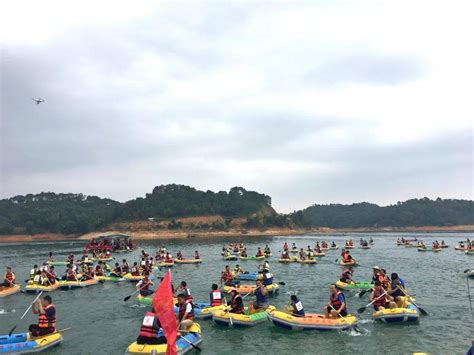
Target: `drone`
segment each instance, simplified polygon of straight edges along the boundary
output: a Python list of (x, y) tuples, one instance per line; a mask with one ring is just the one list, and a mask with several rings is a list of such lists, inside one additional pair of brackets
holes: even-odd
[(43, 98), (32, 98), (32, 100), (36, 102), (37, 106), (38, 105), (46, 100), (42, 99)]

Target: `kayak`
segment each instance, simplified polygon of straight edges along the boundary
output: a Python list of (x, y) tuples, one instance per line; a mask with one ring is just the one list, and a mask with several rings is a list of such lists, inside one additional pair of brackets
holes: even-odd
[(415, 306), (410, 303), (404, 308), (400, 308), (388, 309), (377, 311), (372, 314), (373, 319), (387, 323), (412, 322), (416, 322), (419, 317), (418, 311)]
[(137, 282), (145, 278), (144, 277), (143, 275), (133, 275), (130, 273), (128, 273), (123, 276), (124, 279), (129, 281), (132, 282)]
[(272, 255), (271, 251), (270, 253), (265, 253), (265, 257), (268, 258), (272, 256)]
[(59, 282), (55, 282), (54, 284), (47, 286), (40, 285), (38, 284), (33, 284), (30, 280), (26, 286), (25, 286), (24, 290), (27, 294), (28, 293), (51, 292), (57, 290), (59, 287)]
[(317, 264), (317, 260), (315, 259), (309, 260), (311, 259), (306, 259), (304, 260), (298, 259), (297, 262), (303, 264)]
[(61, 343), (63, 340), (62, 336), (60, 332), (56, 332), (40, 337), (31, 337), (29, 333), (19, 333), (10, 335), (4, 335), (0, 336), (0, 353), (21, 353), (21, 354), (33, 352), (39, 352), (52, 347)]
[[(200, 324), (193, 322), (193, 324), (188, 328), (186, 333), (182, 333), (185, 335), (179, 336), (176, 340), (176, 350), (177, 354), (183, 354), (194, 349), (191, 344), (197, 345), (202, 342), (201, 329)], [(164, 340), (163, 344), (150, 345), (146, 344), (137, 344), (137, 342), (134, 342), (127, 347), (125, 354), (166, 354), (167, 344), (165, 340)], [(159, 337), (163, 336), (161, 329), (158, 334)]]
[(467, 278), (468, 277), (473, 277), (474, 279), (474, 268), (470, 270), (466, 273)]
[(15, 294), (16, 293), (20, 291), (20, 285), (15, 285), (12, 287), (0, 287), (0, 298)]
[(322, 314), (310, 314), (306, 313), (304, 317), (298, 317), (276, 309), (268, 311), (268, 319), (276, 326), (290, 330), (344, 330), (353, 327), (358, 324), (356, 316), (352, 315), (348, 315), (343, 318), (339, 318), (335, 319), (331, 318), (327, 318)]
[(332, 246), (328, 248), (331, 250), (335, 250), (339, 249), (339, 246), (335, 245), (337, 246)]
[(470, 255), (474, 255), (474, 249), (469, 249), (471, 250), (467, 250), (466, 249), (465, 254)]
[(262, 279), (262, 275), (259, 273), (255, 272), (253, 273), (241, 273), (234, 275), (234, 279), (237, 280), (245, 280), (254, 281), (258, 279)]
[(286, 259), (280, 258), (278, 261), (278, 262), (283, 263), (288, 263), (297, 262), (298, 258), (295, 256), (291, 256), (290, 258)]
[(234, 261), (235, 261), (239, 258), (235, 255), (230, 255), (222, 257), (225, 259), (223, 260)]
[(363, 250), (371, 249), (371, 247), (369, 246), (360, 246), (359, 249), (365, 249)]
[[(245, 295), (249, 294), (255, 290), (256, 286), (257, 285), (237, 285), (235, 288), (241, 295)], [(266, 286), (268, 290), (270, 295), (278, 293), (279, 289), (279, 284), (275, 283), (271, 285)], [(229, 286), (224, 286), (222, 290), (226, 293), (230, 293), (231, 292), (229, 291), (235, 287)]]
[(160, 267), (172, 267), (174, 266), (174, 262), (159, 262), (158, 265)]
[(267, 321), (268, 312), (274, 309), (274, 306), (269, 306), (267, 309), (250, 315), (247, 314), (248, 309), (246, 307), (243, 314), (230, 313), (226, 310), (222, 310), (214, 312), (212, 316), (213, 321), (217, 324), (228, 326), (230, 324), (236, 327), (251, 327), (263, 322)]
[(264, 260), (265, 258), (265, 256), (263, 255), (261, 256), (249, 256), (245, 257), (243, 256), (239, 256), (239, 259), (242, 260)]
[(356, 247), (352, 245), (345, 245), (344, 248), (347, 249), (353, 249)]
[(345, 290), (368, 290), (372, 288), (373, 284), (369, 282), (346, 283), (339, 280), (334, 284), (339, 288)]
[(434, 248), (436, 249), (430, 248), (418, 248), (416, 249), (420, 252), (439, 252), (442, 250), (439, 248)]
[(96, 278), (100, 281), (118, 282), (121, 282), (126, 280), (125, 278), (121, 278), (114, 276), (96, 276)]
[(48, 261), (45, 263), (49, 266), (65, 266), (69, 264), (69, 262), (67, 261)]
[(462, 247), (458, 245), (459, 246), (455, 246), (454, 249), (458, 251), (466, 251), (468, 250), (466, 246)]
[(200, 259), (176, 259), (175, 258), (174, 263), (179, 264), (198, 264), (202, 262), (202, 260)]
[(290, 253), (298, 253), (299, 251), (297, 248), (296, 249), (292, 249), (291, 248)]
[(355, 259), (353, 259), (348, 262), (344, 262), (343, 260), (340, 260), (340, 265), (343, 266), (357, 266), (359, 265)]
[(94, 278), (89, 280), (83, 281), (59, 281), (59, 288), (62, 290), (68, 290), (76, 288), (82, 288), (98, 284), (98, 279)]

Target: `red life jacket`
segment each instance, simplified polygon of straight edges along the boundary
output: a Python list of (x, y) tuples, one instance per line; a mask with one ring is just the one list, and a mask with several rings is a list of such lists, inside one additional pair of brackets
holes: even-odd
[(348, 279), (351, 277), (352, 277), (352, 272), (348, 269), (347, 269), (342, 273), (341, 278)]
[(139, 276), (139, 272), (137, 267), (135, 266), (134, 265), (131, 269), (131, 274), (134, 276)]
[(331, 295), (330, 300), (330, 304), (337, 310), (341, 307), (342, 303), (341, 302), (338, 298), (339, 295), (343, 293), (339, 291), (334, 295)]
[(68, 281), (76, 281), (77, 279), (76, 273), (75, 272), (71, 270), (70, 272), (67, 272), (67, 277), (66, 277)]
[[(40, 314), (39, 317), (38, 326), (41, 328), (55, 328), (56, 326), (56, 319), (55, 315), (52, 316), (48, 318), (48, 317), (45, 312), (45, 314)], [(44, 310), (49, 310), (47, 309), (53, 308), (54, 310), (55, 306), (52, 303), (44, 308)]]
[(243, 305), (238, 308), (237, 304), (237, 300), (242, 298), (240, 294), (236, 294), (231, 300), (231, 306), (234, 311), (232, 312), (238, 314), (243, 314), (244, 310), (243, 301), (242, 304)]
[(188, 315), (187, 319), (192, 320), (194, 319), (194, 308), (191, 302), (190, 301), (186, 301), (186, 302), (179, 306), (179, 318), (180, 322), (183, 318), (185, 313), (186, 313), (186, 309), (188, 304), (191, 305), (191, 312), (188, 313)]
[(379, 275), (378, 278), (381, 283), (383, 288), (386, 289), (389, 287), (389, 282), (387, 277), (382, 275)]
[(386, 300), (385, 296), (381, 296), (383, 295), (385, 291), (384, 289), (379, 289), (378, 291), (375, 287), (373, 290), (374, 294), (374, 300), (375, 300), (373, 304), (376, 306), (384, 306), (386, 302)]
[(146, 312), (145, 316), (143, 320), (140, 328), (139, 335), (141, 337), (153, 338), (157, 338), (158, 336), (158, 332), (160, 328), (157, 318), (155, 314), (151, 312)]
[(5, 281), (9, 282), (13, 281), (13, 272), (7, 272), (5, 276)]
[(233, 279), (233, 277), (231, 273), (229, 272), (224, 272), (223, 276), (222, 274), (222, 279), (226, 282)]
[(343, 261), (345, 262), (349, 262), (351, 259), (349, 257), (350, 254), (346, 252), (346, 253), (343, 254)]
[(210, 306), (212, 307), (221, 305), (222, 303), (222, 292), (219, 290), (215, 290), (211, 292), (211, 295), (212, 301)]
[(148, 281), (142, 280), (142, 284), (140, 285), (140, 289), (143, 290), (149, 290), (150, 284), (151, 286), (151, 282), (149, 279)]

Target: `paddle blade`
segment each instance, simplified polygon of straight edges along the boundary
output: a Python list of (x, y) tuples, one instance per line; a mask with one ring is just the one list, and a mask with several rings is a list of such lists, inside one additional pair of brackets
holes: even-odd
[(131, 295), (127, 296), (122, 300), (125, 302), (126, 302), (133, 296)]
[(10, 337), (15, 330), (17, 326), (16, 325), (10, 330), (9, 335)]
[(285, 286), (287, 284), (284, 282), (278, 282), (279, 285)]
[(360, 298), (366, 294), (367, 292), (367, 290), (362, 290), (358, 295), (359, 299)]
[(428, 316), (429, 314), (423, 309), (419, 307), (418, 308), (418, 309), (423, 316)]
[(362, 307), (357, 310), (357, 311), (359, 314), (363, 313), (366, 309), (368, 307)]

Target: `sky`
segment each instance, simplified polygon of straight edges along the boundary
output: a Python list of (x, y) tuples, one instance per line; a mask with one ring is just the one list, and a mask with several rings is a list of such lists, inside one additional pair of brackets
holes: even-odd
[[(473, 118), (474, 48), (472, 44), (474, 2), (470, 1), (243, 1), (99, 1), (47, 1), (4, 1), (0, 11), (1, 60), (0, 65), (0, 198), (43, 191), (84, 193), (124, 201), (150, 193), (154, 186), (171, 183), (186, 184), (202, 190), (228, 190), (235, 185), (270, 195), (276, 211), (289, 212), (317, 203), (349, 203), (365, 201), (386, 205), (412, 198), (473, 198)], [(31, 98), (38, 97), (46, 100), (38, 106)]]

